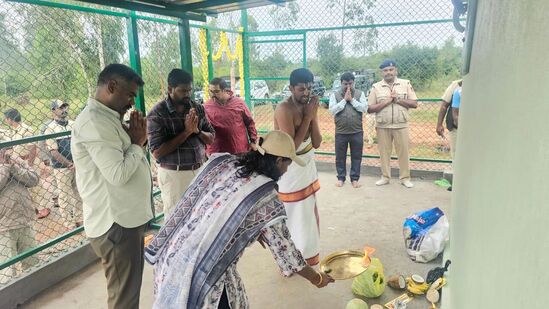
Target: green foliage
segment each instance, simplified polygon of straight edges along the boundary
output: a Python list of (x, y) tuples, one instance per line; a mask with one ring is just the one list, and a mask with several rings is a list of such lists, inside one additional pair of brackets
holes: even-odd
[(295, 27), (298, 20), (298, 15), (300, 11), (299, 3), (295, 2), (289, 2), (274, 6), (269, 10), (269, 12), (277, 29), (291, 29)]
[(339, 44), (334, 34), (330, 34), (321, 37), (318, 41), (317, 51), (320, 68), (320, 72), (322, 76), (326, 79), (325, 82), (331, 83), (332, 79), (331, 78), (335, 73), (340, 71), (343, 57), (343, 46)]
[[(342, 13), (341, 26), (358, 25), (365, 25), (374, 23), (373, 17), (369, 14), (369, 10), (374, 9), (376, 0), (329, 0), (326, 5), (327, 8), (331, 10), (340, 10)], [(378, 30), (374, 28), (355, 29), (351, 40), (346, 40), (343, 29), (341, 32), (340, 43), (342, 45), (350, 43), (355, 52), (363, 56), (370, 54), (376, 51), (378, 46), (377, 43)]]
[(142, 46), (141, 59), (142, 73), (145, 84), (144, 88), (145, 98), (148, 107), (156, 103), (167, 94), (167, 76), (172, 69), (180, 67), (179, 39), (173, 39), (179, 36), (178, 28), (174, 26), (159, 24), (155, 22), (144, 21), (140, 21), (138, 25), (140, 37), (140, 46)]

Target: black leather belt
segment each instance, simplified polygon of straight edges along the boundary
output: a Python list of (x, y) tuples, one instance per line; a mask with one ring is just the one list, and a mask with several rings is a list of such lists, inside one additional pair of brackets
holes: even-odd
[(160, 167), (163, 168), (170, 170), (182, 171), (183, 170), (195, 170), (201, 167), (202, 164), (201, 163), (197, 163), (190, 165), (184, 165), (184, 166), (172, 164), (164, 163), (160, 163)]

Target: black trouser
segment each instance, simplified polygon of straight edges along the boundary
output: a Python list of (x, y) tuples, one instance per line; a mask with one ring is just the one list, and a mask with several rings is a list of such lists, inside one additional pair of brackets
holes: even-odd
[(364, 141), (363, 138), (363, 131), (358, 133), (348, 134), (342, 134), (336, 133), (335, 138), (336, 166), (338, 180), (345, 181), (346, 177), (346, 158), (348, 146), (350, 146), (351, 158), (351, 164), (350, 177), (351, 181), (357, 181), (360, 177), (360, 173)]

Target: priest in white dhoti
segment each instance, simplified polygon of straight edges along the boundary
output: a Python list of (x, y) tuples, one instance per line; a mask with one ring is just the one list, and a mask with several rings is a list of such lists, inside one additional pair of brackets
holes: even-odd
[(290, 76), (290, 90), (292, 95), (284, 101), (279, 103), (275, 111), (274, 125), (276, 130), (280, 130), (289, 134), (294, 140), (298, 157), (307, 163), (303, 167), (293, 163), (279, 181), (279, 196), (284, 205), (288, 217), (287, 224), (293, 241), (309, 265), (316, 265), (319, 261), (319, 220), (316, 197), (316, 193), (320, 188), (314, 157), (314, 150), (320, 146), (322, 139), (317, 116), (319, 104), (319, 97), (314, 94), (313, 87), (314, 76), (309, 70), (302, 68), (293, 71)]

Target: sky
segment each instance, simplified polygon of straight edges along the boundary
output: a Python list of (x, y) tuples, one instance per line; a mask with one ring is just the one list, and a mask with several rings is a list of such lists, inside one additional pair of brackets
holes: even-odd
[[(450, 0), (376, 0), (373, 8), (369, 9), (366, 13), (373, 17), (373, 23), (378, 24), (427, 20), (450, 19), (452, 15), (452, 5)], [(462, 34), (456, 31), (451, 23), (434, 24), (388, 27), (378, 27), (378, 51), (388, 50), (397, 45), (411, 42), (423, 46), (440, 46), (449, 39), (453, 39), (456, 45), (461, 46)], [(301, 29), (335, 27), (342, 26), (343, 22), (343, 3), (356, 2), (360, 4), (361, 0), (299, 0), (294, 2), (299, 7), (298, 20), (289, 29)], [(284, 16), (284, 12), (289, 12), (286, 7), (278, 7), (278, 14), (273, 13), (273, 5), (248, 10), (248, 14), (254, 18), (258, 24), (259, 31), (265, 31), (280, 30), (286, 18), (276, 19), (277, 16)], [(334, 33), (339, 39), (342, 35), (340, 30), (336, 31), (316, 31), (307, 33), (307, 57), (316, 58), (316, 45), (319, 38), (329, 33)], [(240, 19), (240, 11), (231, 13), (221, 14), (217, 17), (217, 27), (230, 27), (231, 23), (236, 25)], [(293, 58), (300, 57), (302, 50), (302, 43), (285, 43), (284, 52)], [(262, 55), (269, 55), (275, 48), (275, 44), (261, 45)], [(342, 37), (353, 39), (354, 30), (345, 30)], [(298, 38), (298, 36), (288, 37), (272, 36), (260, 38), (267, 39)], [(345, 44), (345, 54), (350, 55), (354, 54), (349, 44)], [(328, 7), (330, 3), (334, 4), (333, 8)], [(365, 24), (361, 21), (354, 24)]]

